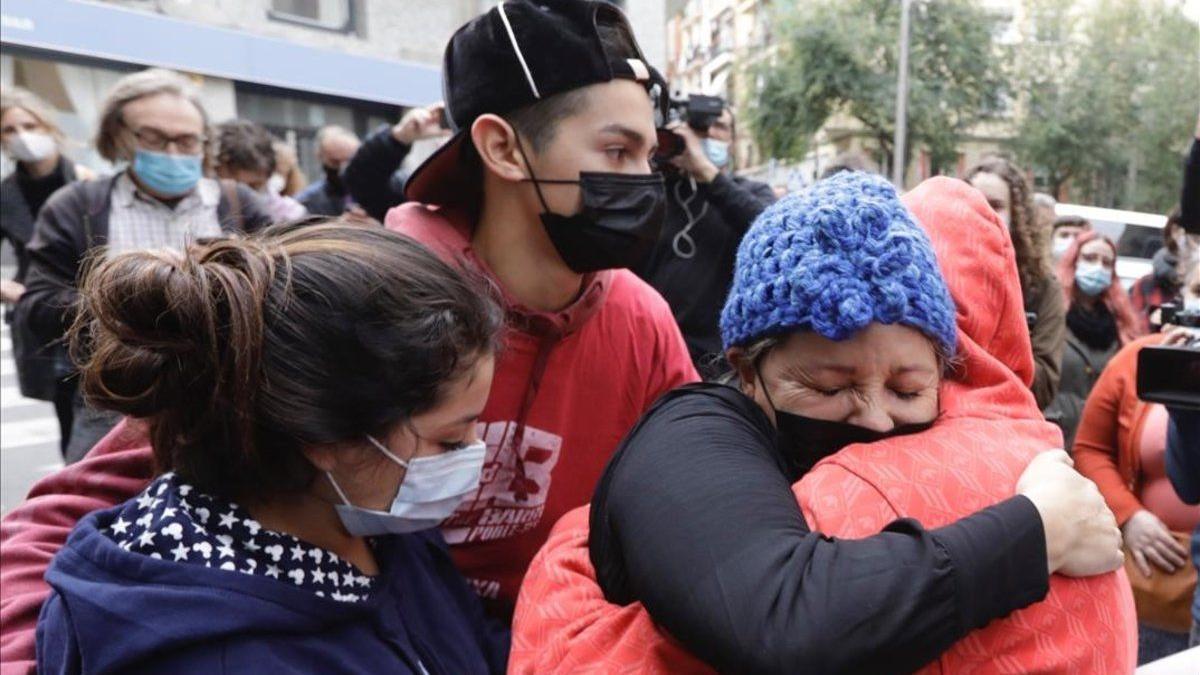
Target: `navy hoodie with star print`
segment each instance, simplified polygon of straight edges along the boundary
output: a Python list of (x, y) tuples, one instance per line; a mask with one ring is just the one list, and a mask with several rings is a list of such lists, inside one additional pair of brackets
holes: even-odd
[(381, 572), (376, 578), (358, 574), (351, 564), (288, 535), (265, 530), (238, 506), (199, 494), (169, 474), (153, 482), (138, 498), (82, 519), (45, 574), (53, 592), (41, 611), (37, 631), (38, 673), (234, 673), (267, 672), (374, 673), (503, 673), (507, 659), (508, 635), (483, 618), (481, 605), (455, 568), (438, 530), (371, 540)]

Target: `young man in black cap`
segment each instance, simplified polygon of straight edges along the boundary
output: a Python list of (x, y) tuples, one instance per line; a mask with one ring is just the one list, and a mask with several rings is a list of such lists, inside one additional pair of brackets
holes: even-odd
[(388, 212), (386, 226), (425, 242), (441, 254), (489, 277), (502, 295), (512, 325), (497, 363), (489, 402), (481, 418), (488, 454), (480, 487), (442, 527), (458, 565), (497, 614), (508, 616), (527, 566), (562, 513), (589, 501), (597, 479), (620, 439), (663, 392), (698, 379), (669, 307), (659, 294), (626, 269), (639, 263), (656, 241), (664, 218), (664, 184), (649, 164), (657, 146), (656, 110), (665, 87), (646, 64), (622, 13), (608, 3), (573, 0), (507, 1), (459, 29), (446, 49), (444, 69), (446, 106), (457, 133), (410, 176), (406, 186), (407, 203)]

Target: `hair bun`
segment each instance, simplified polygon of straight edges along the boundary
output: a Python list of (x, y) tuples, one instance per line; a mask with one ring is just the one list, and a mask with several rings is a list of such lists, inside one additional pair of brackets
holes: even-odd
[(261, 309), (276, 268), (272, 257), (258, 242), (225, 239), (205, 244), (191, 244), (184, 253), (167, 250), (129, 252), (96, 263), (85, 275), (77, 318), (71, 332), (71, 351), (80, 368), (83, 393), (93, 405), (136, 417), (147, 417), (185, 406), (193, 410), (204, 409), (214, 397), (230, 395), (229, 387), (245, 388), (257, 370), (254, 362), (262, 329)]

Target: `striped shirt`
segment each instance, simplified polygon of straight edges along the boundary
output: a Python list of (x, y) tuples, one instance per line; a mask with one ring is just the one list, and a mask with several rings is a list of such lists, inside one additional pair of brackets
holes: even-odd
[(215, 180), (202, 178), (195, 189), (172, 208), (140, 190), (126, 172), (117, 178), (113, 189), (107, 253), (108, 258), (127, 251), (166, 248), (181, 250), (189, 243), (200, 238), (221, 236), (222, 232), (218, 221), (217, 210), (220, 199), (220, 187)]

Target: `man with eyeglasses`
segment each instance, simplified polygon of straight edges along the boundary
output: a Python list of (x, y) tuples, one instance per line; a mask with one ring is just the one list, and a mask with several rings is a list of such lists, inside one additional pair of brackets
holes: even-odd
[[(146, 249), (182, 248), (194, 240), (259, 229), (269, 223), (269, 216), (252, 191), (231, 181), (218, 181), (202, 176), (208, 147), (207, 115), (190, 81), (170, 70), (152, 69), (125, 76), (115, 84), (102, 108), (95, 144), (99, 154), (123, 169), (108, 178), (71, 184), (51, 196), (40, 213), (28, 248), (31, 258), (26, 291), (17, 306), (14, 321), (25, 321), (41, 345), (51, 345), (62, 339), (73, 318), (81, 263), (93, 248), (104, 246), (106, 255)], [(118, 421), (113, 417), (90, 409), (77, 397), (71, 438), (64, 457), (68, 464), (82, 458)]]

